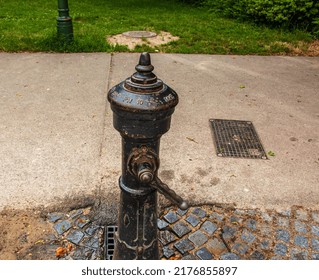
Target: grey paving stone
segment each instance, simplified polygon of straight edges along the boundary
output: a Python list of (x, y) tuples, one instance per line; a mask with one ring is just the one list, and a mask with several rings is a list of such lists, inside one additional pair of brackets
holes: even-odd
[(243, 218), (236, 216), (231, 216), (229, 220), (231, 224), (232, 223), (235, 224), (239, 224), (243, 222)]
[(203, 248), (202, 248), (195, 253), (201, 261), (202, 260), (210, 260), (214, 257), (213, 256), (205, 247)]
[(157, 219), (157, 223), (158, 229), (162, 230), (162, 229), (166, 228), (169, 224), (165, 221), (164, 221), (161, 219)]
[(313, 225), (311, 225), (311, 230), (312, 234), (319, 236), (319, 226)]
[(308, 239), (305, 237), (300, 235), (296, 235), (298, 236), (295, 236), (294, 240), (294, 244), (303, 248), (308, 248)]
[(172, 211), (168, 212), (165, 216), (164, 214), (164, 219), (169, 223), (171, 224), (174, 223), (179, 220), (179, 218), (175, 212)]
[(213, 212), (209, 217), (209, 218), (214, 220), (223, 221), (224, 217), (224, 215), (222, 214), (216, 213), (218, 212)]
[(88, 259), (86, 253), (87, 248), (83, 247), (79, 247), (73, 252), (72, 257), (75, 260), (86, 260)]
[(252, 219), (248, 219), (250, 220), (247, 220), (246, 226), (250, 229), (255, 230), (257, 229), (257, 221)]
[(88, 237), (90, 238), (86, 238), (82, 240), (82, 242), (83, 246), (88, 247), (92, 249), (96, 249), (99, 248), (99, 242), (98, 238), (94, 237)]
[(278, 218), (277, 223), (279, 227), (281, 227), (288, 228), (289, 226), (289, 219), (285, 217), (282, 217), (278, 216)]
[(231, 250), (236, 252), (237, 253), (241, 255), (244, 255), (247, 251), (249, 248), (246, 244), (240, 243), (235, 243), (232, 248)]
[(55, 212), (53, 213), (48, 213), (47, 217), (48, 221), (54, 223), (59, 220), (63, 218), (64, 214)]
[(67, 236), (67, 240), (73, 243), (78, 245), (84, 236), (84, 233), (78, 230), (74, 230), (70, 232)]
[(163, 255), (168, 259), (174, 255), (175, 255), (175, 254), (174, 250), (170, 249), (168, 246), (164, 246), (163, 249)]
[(84, 247), (84, 254), (87, 260), (88, 258), (88, 260), (91, 259), (92, 256), (94, 252), (94, 250), (90, 248), (86, 247)]
[(247, 210), (241, 209), (236, 209), (234, 212), (235, 214), (240, 215), (246, 215), (247, 214)]
[(198, 225), (200, 222), (200, 220), (195, 216), (190, 214), (185, 220), (189, 223), (194, 227)]
[(194, 249), (195, 248), (192, 242), (191, 242), (187, 239), (183, 239), (178, 241), (174, 244), (174, 247), (182, 254), (184, 254), (189, 251)]
[(219, 255), (223, 253), (227, 252), (227, 248), (224, 243), (224, 242), (220, 240), (217, 238), (212, 238), (214, 239), (210, 239), (205, 246), (214, 254), (212, 255)]
[(159, 238), (160, 241), (164, 246), (176, 240), (177, 238), (174, 234), (169, 231), (165, 230), (166, 231), (160, 231)]
[(287, 253), (288, 249), (287, 245), (286, 245), (282, 243), (277, 243), (274, 248), (274, 253), (277, 255), (281, 256), (285, 256)]
[(90, 221), (88, 217), (84, 215), (82, 216), (81, 216), (77, 219), (76, 224), (79, 228), (83, 228), (90, 223)]
[(181, 258), (183, 259), (180, 260), (198, 260), (194, 255), (190, 254), (187, 255)]
[(281, 229), (277, 229), (276, 232), (276, 238), (277, 240), (281, 240), (285, 242), (289, 242), (290, 238), (290, 234), (287, 230)]
[(224, 239), (230, 239), (234, 237), (237, 231), (238, 230), (232, 227), (226, 226), (225, 225), (222, 229), (222, 235)]
[(273, 233), (273, 227), (270, 225), (266, 224), (262, 224), (259, 226), (260, 232), (261, 234), (265, 236), (271, 236)]
[(88, 260), (92, 257), (93, 251), (94, 250), (83, 247), (79, 247), (73, 252), (72, 257), (75, 260)]
[(193, 209), (192, 213), (200, 218), (204, 218), (206, 215), (206, 211), (200, 208), (197, 208)]
[(172, 230), (176, 233), (178, 237), (181, 237), (185, 235), (190, 232), (191, 232), (191, 229), (185, 222), (181, 221), (177, 223), (172, 227)]
[(258, 212), (257, 210), (249, 209), (248, 211), (247, 209), (247, 214), (250, 216), (255, 216), (259, 213)]
[(265, 259), (265, 255), (261, 252), (257, 251), (255, 251), (250, 255), (250, 259), (253, 260), (263, 260)]
[(295, 230), (299, 232), (300, 233), (307, 233), (307, 231), (306, 224), (300, 221), (296, 220), (294, 224)]
[(308, 258), (308, 252), (306, 251), (302, 251), (296, 248), (292, 248), (291, 251), (290, 255), (290, 259), (295, 260), (307, 260)]
[(59, 235), (60, 235), (67, 231), (71, 228), (71, 223), (69, 221), (65, 220), (63, 221), (62, 221), (58, 223), (53, 226), (55, 230), (56, 230)]
[(74, 219), (83, 214), (83, 210), (82, 209), (79, 209), (72, 211), (69, 215), (71, 219)]
[(67, 255), (62, 259), (65, 260), (74, 260), (73, 257), (69, 256), (71, 255)]
[(312, 254), (312, 260), (319, 260), (319, 254)]
[(313, 239), (311, 240), (312, 248), (314, 251), (319, 251), (319, 240), (317, 239)]
[(222, 255), (221, 255), (220, 259), (223, 260), (240, 260), (240, 257), (237, 255), (233, 253), (226, 253)]
[(319, 223), (319, 213), (317, 212), (312, 212), (312, 214), (311, 215), (313, 220), (317, 223)]
[(85, 230), (85, 234), (86, 233), (91, 236), (95, 234), (98, 229), (100, 229), (100, 226), (96, 225), (91, 225)]
[(285, 210), (278, 211), (278, 213), (284, 216), (289, 217), (291, 216), (291, 210), (289, 209)]
[(308, 214), (306, 210), (301, 209), (297, 209), (296, 212), (296, 217), (298, 220), (307, 221), (308, 219)]
[(189, 235), (188, 239), (192, 242), (194, 243), (194, 245), (198, 247), (202, 245), (206, 242), (207, 242), (208, 239), (206, 235), (199, 230), (197, 230), (197, 231)]
[(211, 235), (218, 229), (217, 225), (213, 223), (212, 222), (207, 220), (208, 221), (206, 221), (202, 224), (201, 229), (208, 234)]
[(281, 260), (284, 258), (280, 257), (282, 256), (276, 255), (272, 257), (271, 256), (271, 260)]
[(182, 217), (183, 216), (188, 212), (188, 209), (184, 210), (181, 210), (179, 207), (178, 210), (175, 212)]
[(245, 228), (241, 235), (241, 239), (246, 242), (251, 243), (255, 241), (256, 237), (256, 236), (246, 229)]
[(273, 216), (266, 212), (262, 212), (261, 214), (261, 218), (265, 221), (268, 222), (272, 222), (273, 220)]
[(90, 260), (95, 260), (102, 259), (98, 256), (101, 255), (97, 252), (100, 252), (98, 250), (94, 250), (91, 256)]
[(270, 241), (268, 240), (262, 240), (260, 244), (262, 249), (267, 250), (270, 248)]

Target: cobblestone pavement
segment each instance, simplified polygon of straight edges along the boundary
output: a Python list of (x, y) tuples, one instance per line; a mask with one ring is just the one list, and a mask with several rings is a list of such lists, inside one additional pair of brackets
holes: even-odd
[[(173, 207), (167, 208), (158, 220), (160, 247), (162, 254), (162, 259), (205, 260), (215, 259), (228, 260), (247, 259), (262, 260), (299, 259), (297, 260), (310, 259), (319, 260), (319, 211), (308, 210), (300, 207), (293, 207), (285, 211), (278, 212), (271, 210), (267, 211), (224, 208), (207, 206), (192, 207), (185, 211)], [(88, 218), (89, 209), (80, 209), (67, 214), (59, 213), (50, 213), (47, 220), (53, 224), (56, 234), (55, 238), (59, 240), (62, 245), (56, 250), (57, 258), (62, 259), (104, 259), (104, 236), (105, 228), (96, 224)], [(114, 224), (110, 227), (114, 229)]]

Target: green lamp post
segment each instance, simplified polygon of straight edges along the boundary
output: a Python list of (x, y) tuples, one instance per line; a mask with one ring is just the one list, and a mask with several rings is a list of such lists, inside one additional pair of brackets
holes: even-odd
[(73, 32), (72, 19), (69, 15), (69, 13), (68, 0), (58, 0), (58, 12), (59, 14), (57, 18), (57, 33), (59, 40), (60, 40), (65, 43), (70, 43), (73, 39)]

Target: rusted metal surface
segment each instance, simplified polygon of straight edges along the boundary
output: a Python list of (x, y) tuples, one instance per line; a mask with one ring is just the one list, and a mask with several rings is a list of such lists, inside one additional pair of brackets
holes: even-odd
[(178, 102), (178, 97), (175, 91), (165, 84), (152, 72), (154, 68), (151, 63), (149, 53), (141, 53), (139, 64), (135, 67), (136, 71), (133, 75), (111, 89), (107, 95), (113, 112), (113, 125), (120, 133), (122, 137), (122, 174), (119, 180), (119, 185), (121, 189), (119, 216), (114, 259), (158, 259), (157, 212), (157, 190), (181, 208), (187, 208), (187, 203), (158, 178), (159, 158), (159, 146), (161, 136), (168, 131), (170, 127), (171, 117)]

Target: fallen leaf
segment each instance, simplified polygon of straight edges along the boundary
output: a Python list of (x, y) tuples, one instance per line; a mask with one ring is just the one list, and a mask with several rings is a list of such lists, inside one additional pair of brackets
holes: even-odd
[(89, 221), (86, 219), (79, 218), (78, 222), (81, 223), (85, 223)]
[(72, 251), (73, 247), (72, 244), (68, 244), (67, 248), (69, 252)]
[(270, 156), (274, 157), (275, 155), (276, 154), (272, 151), (269, 151), (267, 154)]
[(181, 258), (178, 256), (173, 256), (168, 259), (170, 260), (178, 260)]
[(67, 249), (62, 247), (59, 247), (57, 248), (55, 254), (56, 252), (56, 257), (64, 257), (67, 253)]

